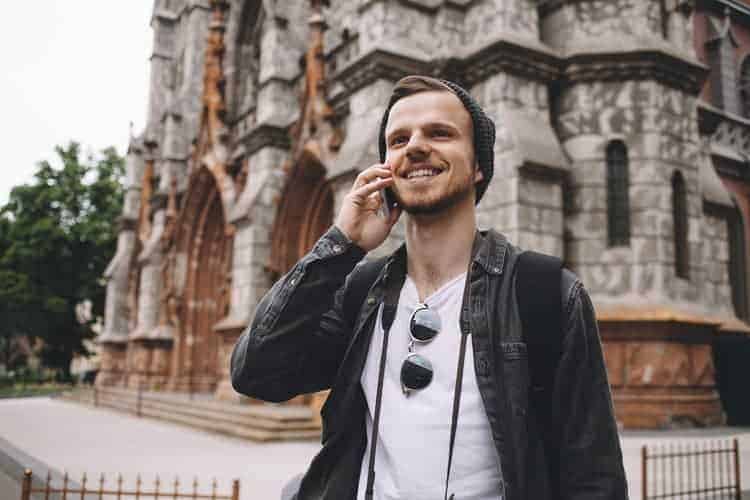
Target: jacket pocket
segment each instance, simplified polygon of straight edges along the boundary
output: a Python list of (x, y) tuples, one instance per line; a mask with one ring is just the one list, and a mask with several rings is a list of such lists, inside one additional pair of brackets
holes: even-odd
[(501, 372), (513, 413), (513, 416), (522, 418), (526, 416), (528, 405), (528, 393), (530, 385), (529, 369), (527, 344), (522, 342), (507, 342), (500, 345), (502, 353), (502, 365)]

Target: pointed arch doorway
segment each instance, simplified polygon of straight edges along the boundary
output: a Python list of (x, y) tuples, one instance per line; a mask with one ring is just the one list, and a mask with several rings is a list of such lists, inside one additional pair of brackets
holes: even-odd
[(320, 237), (333, 224), (334, 210), (334, 196), (331, 184), (327, 181), (325, 168), (316, 161), (305, 164), (300, 164), (292, 173), (282, 194), (282, 200), (273, 230), (272, 249), (270, 267), (275, 279), (293, 267), (295, 263), (309, 251)]
[(185, 285), (182, 303), (179, 312), (179, 336), (173, 372), (177, 377), (179, 389), (190, 392), (213, 392), (221, 378), (223, 367), (219, 365), (221, 338), (214, 330), (214, 325), (227, 314), (229, 306), (230, 268), (233, 239), (227, 228), (221, 197), (214, 178), (209, 172), (202, 171), (187, 196), (185, 209), (180, 222), (183, 233), (178, 241), (182, 254), (186, 256)]
[[(281, 202), (272, 233), (272, 248), (269, 266), (274, 281), (293, 267), (295, 263), (311, 250), (315, 243), (333, 223), (334, 213), (334, 193), (330, 181), (326, 179), (326, 169), (318, 161), (300, 161), (292, 171), (282, 195)], [(310, 393), (291, 399), (288, 404), (319, 405), (323, 398)]]

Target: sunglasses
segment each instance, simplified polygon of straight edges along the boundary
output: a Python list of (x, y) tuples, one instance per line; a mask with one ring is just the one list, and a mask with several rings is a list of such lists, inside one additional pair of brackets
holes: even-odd
[(401, 366), (400, 379), (403, 393), (407, 396), (413, 391), (424, 389), (430, 384), (433, 378), (433, 370), (431, 362), (425, 357), (415, 352), (414, 348), (416, 344), (427, 344), (435, 338), (441, 329), (441, 319), (437, 312), (429, 308), (426, 304), (421, 304), (412, 314), (409, 327), (410, 337), (407, 355)]

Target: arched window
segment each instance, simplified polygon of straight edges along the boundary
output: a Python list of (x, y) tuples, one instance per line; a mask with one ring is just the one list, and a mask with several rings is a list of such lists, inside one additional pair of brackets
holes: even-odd
[(688, 279), (689, 275), (689, 257), (688, 232), (687, 195), (685, 181), (681, 172), (677, 171), (672, 175), (672, 204), (674, 228), (674, 244), (675, 266), (676, 275), (681, 278)]
[(606, 153), (607, 172), (606, 173), (607, 195), (608, 237), (608, 246), (628, 246), (630, 242), (629, 180), (629, 165), (627, 149), (623, 141), (613, 141), (607, 146)]
[(739, 84), (742, 113), (745, 118), (750, 118), (750, 54), (749, 56), (745, 56), (740, 67)]
[(256, 108), (260, 62), (261, 40), (262, 28), (265, 21), (265, 14), (260, 1), (249, 1), (244, 3), (241, 15), (241, 22), (236, 41), (234, 59), (234, 94), (232, 98), (232, 105), (235, 118), (242, 119)]
[(736, 315), (740, 318), (746, 320), (750, 317), (750, 311), (748, 310), (747, 269), (745, 235), (744, 223), (742, 214), (738, 208), (734, 212), (733, 216), (729, 218), (728, 222), (729, 238), (729, 274), (733, 303)]

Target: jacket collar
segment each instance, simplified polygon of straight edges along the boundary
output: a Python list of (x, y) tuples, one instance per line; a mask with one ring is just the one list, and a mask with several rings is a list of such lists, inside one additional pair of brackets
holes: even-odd
[[(508, 242), (505, 236), (492, 229), (484, 231), (480, 231), (478, 245), (473, 257), (473, 262), (477, 263), (487, 274), (499, 275), (503, 272), (505, 256), (507, 251)], [(381, 279), (387, 282), (390, 276), (394, 276), (399, 272), (406, 273), (406, 244), (402, 243), (388, 258)]]
[(480, 265), (488, 274), (499, 275), (503, 272), (505, 256), (507, 251), (508, 243), (507, 239), (501, 234), (492, 229), (480, 232), (480, 241), (476, 252), (472, 260)]

